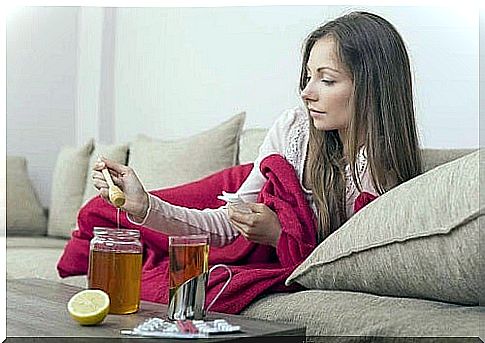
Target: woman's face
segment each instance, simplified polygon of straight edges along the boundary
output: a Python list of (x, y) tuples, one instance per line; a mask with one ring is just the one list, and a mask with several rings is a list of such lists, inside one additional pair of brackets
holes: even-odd
[(307, 82), (306, 86), (301, 93), (301, 96), (306, 105), (313, 120), (314, 126), (319, 130), (338, 130), (342, 139), (348, 127), (352, 111), (352, 104), (353, 82), (348, 72), (337, 57), (335, 41), (329, 37), (324, 37), (315, 43), (310, 52), (309, 59), (307, 65)]

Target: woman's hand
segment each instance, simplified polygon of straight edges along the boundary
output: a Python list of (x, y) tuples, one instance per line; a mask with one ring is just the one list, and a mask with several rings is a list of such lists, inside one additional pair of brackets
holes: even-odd
[(148, 194), (145, 190), (141, 182), (132, 168), (101, 157), (101, 159), (97, 161), (93, 168), (92, 176), (93, 184), (98, 191), (102, 198), (109, 202), (108, 189), (108, 185), (101, 171), (102, 169), (107, 168), (115, 185), (119, 187), (125, 194), (125, 203), (122, 208), (122, 209), (140, 221), (145, 217), (149, 206), (149, 199)]
[(237, 209), (230, 205), (228, 209), (229, 219), (233, 226), (247, 239), (256, 243), (270, 245), (276, 248), (281, 232), (281, 225), (277, 216), (276, 213), (264, 204), (260, 203), (245, 203), (252, 211), (250, 214), (237, 211)]

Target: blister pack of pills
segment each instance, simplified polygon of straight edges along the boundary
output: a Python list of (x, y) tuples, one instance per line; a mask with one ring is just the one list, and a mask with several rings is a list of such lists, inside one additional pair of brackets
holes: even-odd
[(184, 338), (188, 339), (205, 338), (215, 334), (224, 334), (237, 332), (241, 332), (241, 327), (229, 324), (226, 320), (220, 319), (211, 321), (197, 320), (170, 321), (159, 318), (149, 318), (133, 329), (124, 329), (120, 331), (121, 334), (126, 335), (170, 338)]

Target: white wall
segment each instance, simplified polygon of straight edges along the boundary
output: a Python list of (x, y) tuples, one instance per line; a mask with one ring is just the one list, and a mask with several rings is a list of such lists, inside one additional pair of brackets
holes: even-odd
[(25, 156), (28, 160), (28, 171), (42, 203), (47, 206), (49, 202), (51, 180), (57, 154), (63, 145), (75, 145), (75, 110), (77, 47), (77, 7), (46, 7), (32, 8), (26, 7), (17, 9), (7, 16), (7, 67), (6, 71), (7, 85), (7, 123), (6, 128), (7, 154)]
[(389, 19), (403, 35), (409, 49), (414, 69), (417, 116), (423, 145), (427, 147), (473, 147), (478, 145), (478, 14), (473, 8), (379, 7), (305, 6), (265, 6), (259, 7), (180, 8), (30, 8), (14, 13), (7, 20), (7, 154), (22, 154), (29, 158), (30, 173), (45, 205), (49, 200), (50, 176), (59, 147), (69, 144), (81, 145), (91, 136), (105, 143), (130, 141), (139, 133), (166, 138), (175, 138), (190, 135), (211, 127), (241, 110), (247, 111), (247, 127), (269, 127), (282, 110), (299, 104), (297, 88), (301, 47), (304, 38), (314, 28), (325, 21), (354, 9), (370, 10)]
[(478, 145), (478, 17), (475, 12), (452, 8), (400, 7), (281, 6), (275, 7), (195, 8), (122, 8), (117, 10), (115, 73), (116, 139), (129, 140), (141, 132), (154, 136), (175, 137), (187, 135), (209, 127), (240, 110), (248, 111), (247, 126), (269, 126), (281, 111), (298, 103), (297, 83), (300, 66), (300, 50), (303, 40), (312, 29), (329, 19), (355, 9), (369, 10), (387, 17), (402, 34), (408, 46), (413, 64), (416, 83), (416, 105), (423, 145), (429, 147), (467, 147)]
[[(480, 10), (479, 37), (480, 35), (479, 50), (479, 63), (481, 66), (479, 69), (479, 103), (480, 111), (479, 109), (481, 119), (480, 122), (480, 132), (479, 136), (481, 148), (485, 147), (485, 127), (484, 123), (485, 115), (485, 8), (482, 7)], [(485, 202), (485, 195), (483, 198)], [(485, 194), (482, 191), (481, 194)], [(485, 259), (481, 260), (485, 262)], [(480, 155), (483, 157), (483, 154)], [(485, 333), (485, 327), (484, 330)]]
[(98, 113), (101, 88), (102, 54), (103, 38), (104, 8), (84, 7), (79, 9), (78, 16), (78, 36), (75, 37), (78, 47), (77, 65), (76, 110), (76, 145), (81, 145), (91, 138), (98, 138), (99, 132), (98, 124), (99, 120)]

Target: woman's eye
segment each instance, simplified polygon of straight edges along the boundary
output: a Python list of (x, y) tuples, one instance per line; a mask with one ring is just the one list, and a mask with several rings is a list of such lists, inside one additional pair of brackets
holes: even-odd
[(320, 80), (327, 85), (332, 85), (336, 82), (334, 81), (328, 80), (322, 79), (324, 80)]

